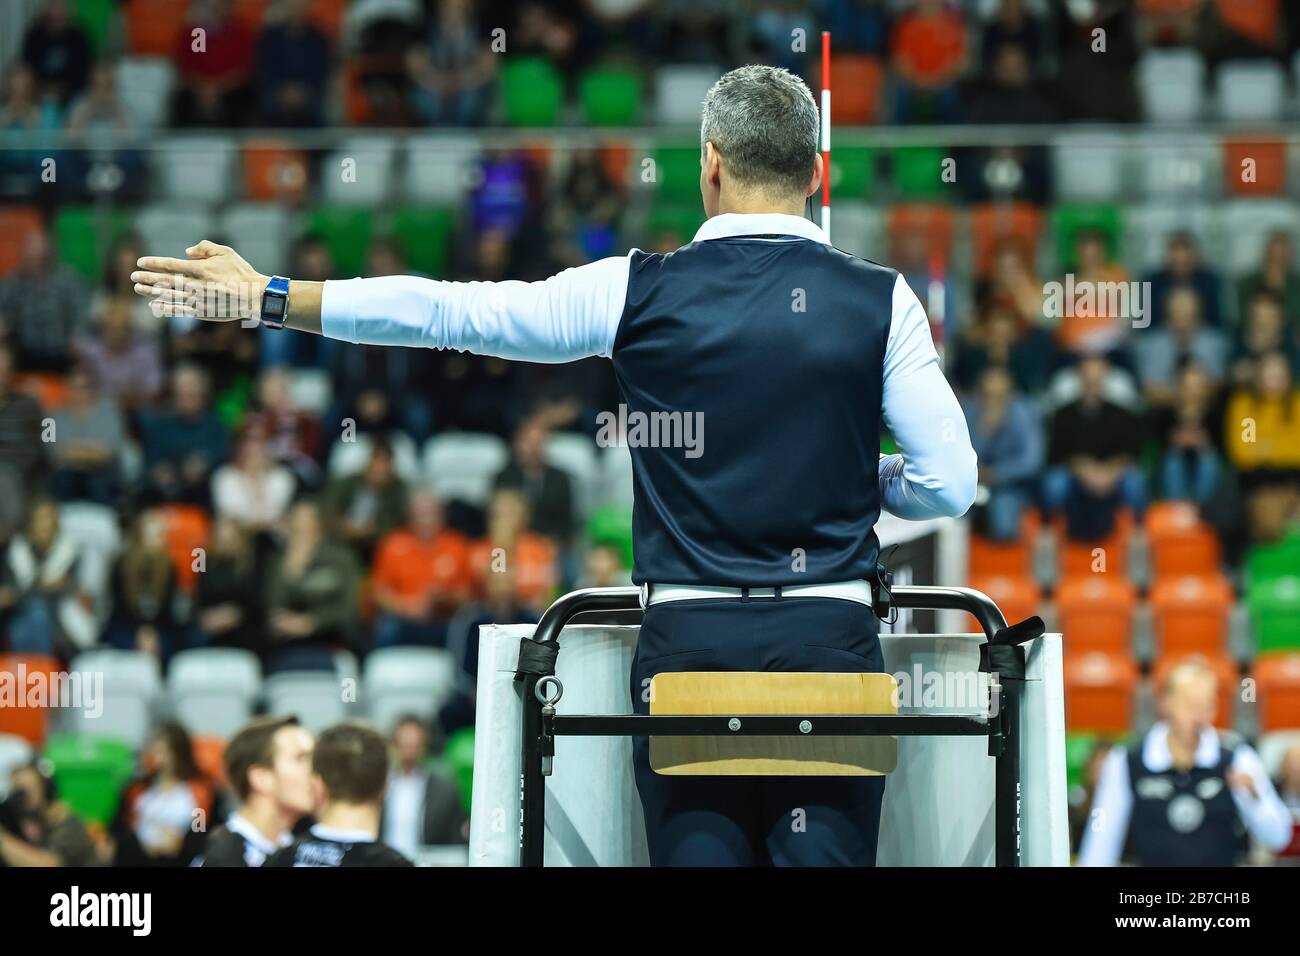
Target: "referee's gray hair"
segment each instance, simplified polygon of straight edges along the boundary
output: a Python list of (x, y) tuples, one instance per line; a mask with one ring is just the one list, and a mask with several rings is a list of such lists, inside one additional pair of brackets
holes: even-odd
[(802, 79), (785, 69), (762, 65), (747, 65), (726, 73), (714, 85), (704, 99), (701, 130), (701, 149), (706, 142), (712, 142), (739, 186), (757, 188), (771, 195), (805, 191), (811, 179), (814, 159), (819, 146), (819, 116), (813, 96)]

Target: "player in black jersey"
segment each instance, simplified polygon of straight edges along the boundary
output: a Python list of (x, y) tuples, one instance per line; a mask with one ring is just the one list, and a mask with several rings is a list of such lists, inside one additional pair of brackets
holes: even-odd
[(378, 840), (381, 808), (388, 774), (388, 756), (386, 742), (371, 726), (348, 720), (324, 730), (317, 739), (313, 756), (313, 781), (320, 803), (317, 823), (267, 860), (267, 867), (412, 866), (411, 862), (397, 851)]
[(210, 834), (202, 856), (194, 864), (209, 867), (260, 867), (269, 855), (290, 842), (293, 824), (315, 809), (312, 762), (314, 737), (291, 716), (258, 718), (241, 729), (228, 743), (224, 755), (227, 779), (240, 801), (240, 806), (223, 825)]

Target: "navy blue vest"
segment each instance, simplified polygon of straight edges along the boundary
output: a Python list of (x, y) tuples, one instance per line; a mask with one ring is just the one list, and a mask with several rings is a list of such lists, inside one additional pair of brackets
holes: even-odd
[(1138, 866), (1232, 866), (1245, 846), (1244, 828), (1226, 780), (1236, 743), (1232, 736), (1222, 736), (1219, 762), (1212, 768), (1194, 767), (1186, 771), (1173, 769), (1157, 773), (1146, 769), (1141, 758), (1141, 742), (1128, 752), (1128, 767), (1134, 799), (1129, 832), (1129, 844)]
[[(808, 239), (772, 240), (737, 237), (691, 243), (669, 254), (632, 253), (627, 301), (612, 351), (612, 362), (626, 414), (634, 477), (634, 582), (768, 586), (820, 583), (873, 577), (879, 546), (873, 529), (880, 511), (877, 481), (884, 360), (897, 272)], [(694, 447), (663, 447), (664, 442), (692, 437), (687, 425), (697, 429)], [(635, 424), (656, 421), (660, 422), (637, 437)], [(672, 414), (683, 428), (671, 433)]]

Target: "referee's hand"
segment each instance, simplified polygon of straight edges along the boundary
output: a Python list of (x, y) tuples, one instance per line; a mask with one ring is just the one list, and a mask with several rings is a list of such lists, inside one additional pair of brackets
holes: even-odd
[(262, 299), (269, 277), (260, 274), (232, 248), (205, 240), (186, 250), (188, 258), (142, 257), (137, 262), (138, 270), (131, 273), (135, 293), (151, 298), (151, 309), (157, 316), (184, 316), (213, 321), (249, 320), (260, 316)]

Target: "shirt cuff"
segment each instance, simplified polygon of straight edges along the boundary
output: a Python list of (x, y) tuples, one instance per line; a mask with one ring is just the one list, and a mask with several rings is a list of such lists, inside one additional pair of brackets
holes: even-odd
[(324, 281), (321, 302), (321, 332), (324, 337), (356, 343), (355, 330), (355, 318), (357, 311), (357, 302), (363, 293), (362, 286), (364, 279)]

